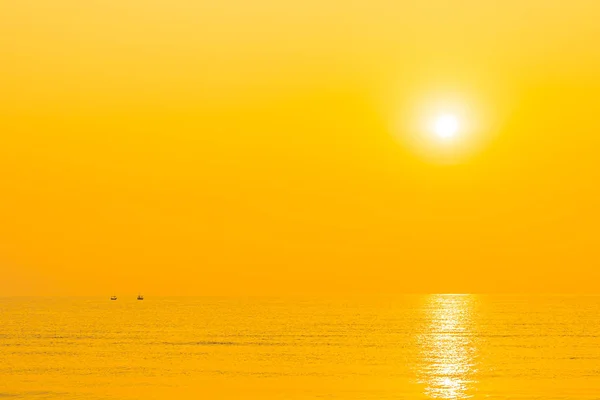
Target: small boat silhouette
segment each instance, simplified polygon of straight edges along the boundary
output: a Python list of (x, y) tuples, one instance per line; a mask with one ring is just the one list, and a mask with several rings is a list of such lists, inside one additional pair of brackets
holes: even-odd
[(112, 295), (114, 296), (111, 296), (110, 300), (117, 300), (117, 296), (116, 295)]
[(137, 296), (137, 300), (144, 300), (144, 296), (140, 294)]

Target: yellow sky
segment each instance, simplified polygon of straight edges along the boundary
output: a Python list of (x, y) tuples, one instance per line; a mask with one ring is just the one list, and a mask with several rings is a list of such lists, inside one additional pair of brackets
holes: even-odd
[[(0, 257), (0, 295), (145, 293), (158, 295), (231, 294), (552, 291), (597, 292), (600, 275), (600, 163), (597, 156), (600, 145), (600, 3), (592, 0), (426, 1), (279, 1), (105, 0), (4, 1), (0, 7)], [(417, 109), (433, 113), (438, 100), (470, 109), (468, 119), (478, 124), (461, 151), (423, 137), (414, 142)]]

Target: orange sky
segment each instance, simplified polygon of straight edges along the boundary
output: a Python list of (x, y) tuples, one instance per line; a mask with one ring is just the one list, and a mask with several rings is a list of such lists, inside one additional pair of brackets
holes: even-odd
[[(145, 293), (149, 295), (422, 292), (597, 292), (600, 275), (600, 168), (598, 157), (600, 122), (600, 2), (590, 0), (428, 1), (260, 1), (20, 0), (0, 5), (0, 171), (0, 295), (60, 295)], [(413, 128), (419, 106), (426, 115), (440, 98), (468, 107), (477, 127), (461, 149), (445, 148)]]

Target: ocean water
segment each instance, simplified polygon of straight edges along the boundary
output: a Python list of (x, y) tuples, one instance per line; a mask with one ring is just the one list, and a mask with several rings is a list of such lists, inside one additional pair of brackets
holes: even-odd
[(112, 301), (107, 298), (0, 298), (0, 399), (389, 399), (600, 399), (600, 296), (517, 296), (427, 295), (417, 296), (354, 298), (161, 298), (149, 296), (143, 302), (130, 297)]

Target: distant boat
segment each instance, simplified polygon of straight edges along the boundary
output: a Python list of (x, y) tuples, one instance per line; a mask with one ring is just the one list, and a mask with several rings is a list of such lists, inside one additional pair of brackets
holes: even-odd
[(112, 295), (114, 296), (111, 296), (110, 300), (117, 300), (117, 296), (116, 295)]
[(143, 295), (139, 294), (141, 295), (138, 295), (137, 300), (144, 300), (144, 299)]

